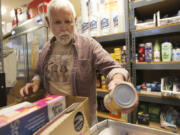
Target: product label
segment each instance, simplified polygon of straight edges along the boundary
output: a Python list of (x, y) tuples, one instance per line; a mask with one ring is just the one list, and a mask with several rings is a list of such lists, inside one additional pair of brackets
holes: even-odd
[(93, 20), (90, 22), (90, 30), (98, 29), (97, 28), (97, 21)]
[(87, 29), (88, 31), (89, 25), (88, 21), (87, 23), (83, 23), (81, 26), (82, 32), (85, 32)]
[(82, 113), (80, 112), (79, 112), (75, 115), (74, 120), (74, 128), (78, 133), (81, 129), (82, 131), (82, 129), (84, 125), (84, 118)]
[(118, 26), (118, 16), (115, 16), (113, 19), (113, 26), (116, 27)]
[(105, 29), (105, 28), (109, 27), (109, 19), (105, 18), (103, 18), (100, 23), (101, 25), (101, 29)]

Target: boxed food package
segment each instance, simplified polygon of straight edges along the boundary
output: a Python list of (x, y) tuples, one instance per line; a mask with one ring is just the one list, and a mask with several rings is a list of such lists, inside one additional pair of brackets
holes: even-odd
[(95, 125), (90, 129), (91, 135), (177, 135), (179, 134), (168, 132), (167, 132), (160, 130), (147, 127), (137, 125), (128, 123), (124, 123), (112, 120), (108, 120), (110, 119), (106, 120), (105, 120)]
[(86, 97), (79, 97), (67, 96), (66, 99), (66, 101), (68, 108), (65, 109), (62, 113), (57, 116), (51, 121), (49, 122), (44, 126), (32, 135), (60, 135), (58, 134), (65, 135), (90, 135), (89, 124), (89, 109), (88, 98)]
[(0, 134), (3, 135), (12, 135), (16, 134), (21, 135), (29, 135), (33, 133), (48, 122), (49, 121), (51, 120), (65, 109), (66, 107), (65, 97), (63, 96), (52, 95), (37, 101), (33, 103), (28, 102), (24, 102), (10, 107), (6, 108), (0, 110)]

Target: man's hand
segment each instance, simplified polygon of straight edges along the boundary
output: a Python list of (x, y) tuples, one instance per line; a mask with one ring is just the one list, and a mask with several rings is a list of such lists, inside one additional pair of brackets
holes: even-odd
[(123, 75), (119, 74), (115, 74), (112, 79), (109, 83), (108, 86), (108, 90), (111, 91), (119, 84), (122, 82), (124, 82), (124, 78)]
[(20, 89), (20, 94), (22, 97), (27, 96), (38, 91), (40, 85), (40, 81), (38, 80), (37, 80), (32, 83), (28, 83), (23, 87)]
[(128, 113), (129, 113), (135, 109), (137, 107), (139, 99), (138, 101), (138, 95), (135, 88), (134, 89), (134, 85), (132, 83), (128, 82), (125, 81), (123, 75), (119, 74), (115, 74), (112, 79), (109, 83), (108, 86), (108, 90), (111, 91), (119, 84), (122, 83), (126, 83), (132, 87), (133, 87), (134, 92), (135, 90), (136, 96), (136, 102), (133, 106), (129, 108), (125, 108), (121, 110), (121, 112)]

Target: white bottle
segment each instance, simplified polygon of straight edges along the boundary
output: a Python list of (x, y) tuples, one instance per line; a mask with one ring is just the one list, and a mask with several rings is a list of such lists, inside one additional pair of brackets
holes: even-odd
[(171, 61), (172, 53), (172, 44), (166, 40), (163, 44), (162, 42), (161, 48), (162, 54), (162, 61)]
[(153, 60), (156, 62), (160, 62), (160, 45), (158, 40), (156, 40), (154, 45), (153, 54)]
[(175, 58), (176, 56), (176, 61), (180, 61), (180, 48), (177, 48), (176, 51)]

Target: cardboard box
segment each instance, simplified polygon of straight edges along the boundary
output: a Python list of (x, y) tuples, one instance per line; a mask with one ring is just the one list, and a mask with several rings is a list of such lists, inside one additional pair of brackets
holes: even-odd
[(40, 128), (64, 110), (66, 106), (65, 103), (65, 97), (63, 96), (52, 95), (37, 101), (33, 103), (27, 102), (15, 105), (15, 106), (10, 107), (0, 110), (0, 134), (3, 135), (12, 135), (16, 134), (21, 135), (30, 135)]
[(145, 22), (139, 23), (138, 22), (137, 18), (135, 18), (135, 24), (136, 30), (147, 29), (156, 27), (156, 14), (157, 13), (153, 14), (153, 20), (149, 22)]
[(158, 11), (157, 14), (157, 25), (160, 26), (171, 24), (176, 24), (180, 23), (180, 15), (174, 16), (173, 17), (161, 18), (160, 11)]
[(175, 133), (167, 132), (160, 130), (147, 127), (133, 124), (127, 123), (123, 123), (118, 121), (110, 120), (105, 120), (95, 125), (90, 129), (91, 135), (179, 135)]
[(58, 134), (65, 135), (90, 135), (89, 124), (89, 109), (88, 98), (84, 97), (77, 97), (67, 96), (66, 98), (66, 102), (69, 107), (51, 121), (44, 126), (32, 135), (60, 135)]

